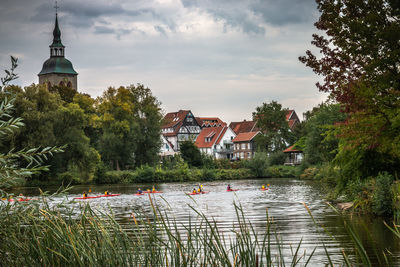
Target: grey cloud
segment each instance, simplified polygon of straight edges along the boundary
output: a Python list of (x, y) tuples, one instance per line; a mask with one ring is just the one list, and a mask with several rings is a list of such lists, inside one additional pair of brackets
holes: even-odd
[[(181, 0), (184, 7), (189, 8), (194, 8), (205, 11), (213, 16), (217, 20), (223, 20), (227, 26), (239, 27), (246, 33), (264, 34), (265, 30), (263, 23), (269, 24), (275, 26), (279, 26), (291, 24), (296, 24), (308, 22), (313, 19), (316, 12), (316, 5), (314, 0), (255, 0), (251, 1), (233, 0), (204, 1), (192, 0)], [(260, 19), (256, 20), (258, 16)]]
[(258, 1), (254, 2), (249, 6), (252, 11), (256, 14), (261, 15), (264, 21), (271, 24), (281, 26), (279, 25), (295, 24), (308, 22), (313, 20), (316, 13), (316, 4), (314, 0), (278, 0), (280, 1), (272, 0), (266, 1)]

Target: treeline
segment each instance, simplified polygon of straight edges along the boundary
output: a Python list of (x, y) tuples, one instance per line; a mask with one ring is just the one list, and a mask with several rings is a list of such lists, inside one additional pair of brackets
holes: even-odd
[(1, 144), (0, 151), (7, 152), (11, 146), (15, 151), (29, 147), (50, 147), (67, 145), (65, 152), (56, 154), (44, 163), (51, 166), (48, 172), (28, 178), (28, 182), (51, 182), (57, 184), (61, 181), (68, 182), (83, 183), (101, 179), (101, 175), (107, 170), (115, 170), (134, 169), (145, 164), (153, 165), (159, 161), (158, 154), (160, 146), (160, 131), (162, 117), (160, 103), (152, 94), (150, 90), (142, 85), (115, 88), (110, 87), (99, 97), (95, 99), (86, 94), (79, 93), (67, 87), (52, 87), (49, 91), (44, 85), (33, 85), (23, 88), (14, 85), (6, 87), (1, 94), (2, 99), (6, 98), (9, 94), (16, 95), (13, 116), (22, 118), (25, 126), (20, 128), (16, 134), (9, 134)]

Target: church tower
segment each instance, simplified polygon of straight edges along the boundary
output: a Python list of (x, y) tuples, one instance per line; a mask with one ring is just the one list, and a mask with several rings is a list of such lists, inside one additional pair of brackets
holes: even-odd
[(50, 46), (50, 58), (46, 60), (43, 64), (42, 71), (38, 74), (39, 80), (39, 84), (46, 84), (49, 88), (52, 86), (58, 85), (70, 87), (77, 90), (77, 77), (78, 73), (74, 70), (71, 62), (64, 57), (65, 53), (65, 47), (61, 41), (61, 32), (59, 28), (58, 22), (57, 5), (56, 10), (55, 27), (53, 31), (53, 41)]

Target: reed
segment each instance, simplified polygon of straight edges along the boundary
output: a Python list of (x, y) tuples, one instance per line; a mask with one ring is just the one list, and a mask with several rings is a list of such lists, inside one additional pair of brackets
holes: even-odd
[[(0, 207), (0, 260), (3, 266), (236, 266), (307, 266), (314, 255), (315, 249), (308, 255), (302, 252), (301, 241), (288, 251), (288, 247), (279, 237), (275, 230), (273, 221), (266, 210), (265, 228), (261, 231), (246, 219), (244, 211), (240, 205), (235, 205), (236, 219), (230, 232), (224, 232), (219, 228), (216, 220), (191, 207), (195, 215), (184, 225), (175, 220), (173, 214), (156, 206), (150, 197), (152, 212), (139, 211), (132, 214), (131, 223), (123, 228), (114, 218), (112, 213), (104, 213), (93, 210), (89, 205), (82, 205), (78, 211), (72, 209), (66, 202), (51, 207), (45, 199), (32, 203), (16, 203), (12, 204), (1, 202)], [(351, 261), (344, 253), (342, 265), (351, 266)], [(326, 251), (326, 264), (334, 266), (327, 250)], [(398, 228), (392, 228), (395, 234), (399, 233)]]

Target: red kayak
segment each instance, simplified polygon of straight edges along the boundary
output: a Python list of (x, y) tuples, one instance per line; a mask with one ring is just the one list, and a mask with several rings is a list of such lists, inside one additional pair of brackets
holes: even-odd
[(162, 193), (162, 191), (145, 191), (142, 193)]
[(142, 193), (137, 193), (134, 195), (141, 196), (145, 194)]
[(239, 191), (239, 189), (231, 189), (227, 190), (227, 192), (230, 192)]
[(99, 198), (102, 196), (90, 196), (86, 197), (78, 197), (74, 198), (74, 200), (77, 199), (90, 199)]
[(260, 189), (263, 191), (268, 191), (269, 188), (263, 188), (265, 189)]
[(200, 192), (192, 193), (194, 192), (190, 193), (187, 194), (192, 195), (206, 194), (210, 192), (208, 191), (204, 191)]
[[(30, 201), (32, 199), (24, 198), (21, 198), (17, 199), (17, 201), (22, 202), (26, 201)], [(8, 199), (9, 202), (11, 202), (15, 201), (15, 199)]]
[(120, 196), (120, 194), (110, 194), (106, 195), (101, 195), (98, 197), (109, 197)]

